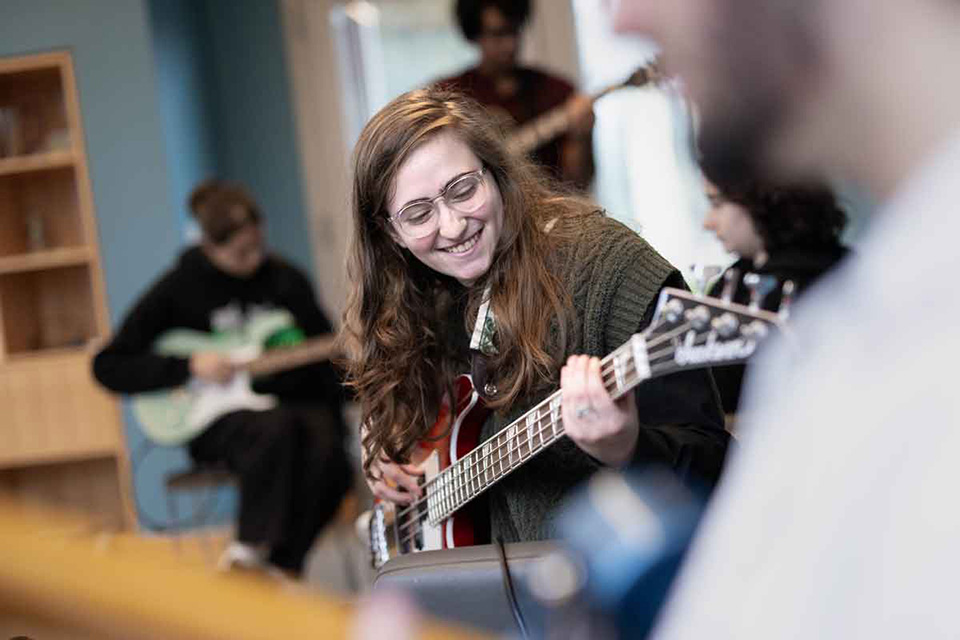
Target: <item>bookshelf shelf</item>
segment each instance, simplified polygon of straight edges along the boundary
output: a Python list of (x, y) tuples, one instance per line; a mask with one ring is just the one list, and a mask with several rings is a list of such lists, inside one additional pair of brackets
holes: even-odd
[(25, 254), (0, 257), (0, 275), (34, 271), (60, 267), (87, 265), (91, 262), (91, 253), (88, 247), (76, 247), (37, 251)]
[(68, 51), (0, 59), (0, 178), (0, 407), (4, 407), (0, 430), (0, 491), (27, 501), (42, 502), (85, 512), (117, 529), (134, 525), (127, 452), (118, 401), (97, 386), (90, 372), (91, 344), (106, 336), (108, 324), (93, 203), (72, 61)]
[(75, 164), (75, 157), (72, 151), (53, 151), (33, 154), (29, 155), (0, 158), (0, 176), (19, 174), (71, 167)]

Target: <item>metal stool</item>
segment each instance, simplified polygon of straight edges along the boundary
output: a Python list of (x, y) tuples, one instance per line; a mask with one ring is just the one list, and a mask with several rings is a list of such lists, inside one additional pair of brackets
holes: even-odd
[[(171, 523), (179, 523), (179, 511), (177, 507), (177, 494), (186, 491), (196, 491), (206, 489), (212, 490), (226, 486), (235, 486), (238, 481), (238, 477), (224, 467), (217, 465), (199, 465), (190, 469), (171, 473), (166, 476), (165, 481), (168, 515)], [(204, 556), (214, 565), (216, 560), (211, 540), (207, 535), (201, 535), (199, 539)], [(175, 527), (173, 539), (174, 545), (178, 553), (182, 552), (180, 537), (180, 527)], [(201, 525), (205, 524), (204, 511), (194, 509), (195, 518), (193, 524)]]

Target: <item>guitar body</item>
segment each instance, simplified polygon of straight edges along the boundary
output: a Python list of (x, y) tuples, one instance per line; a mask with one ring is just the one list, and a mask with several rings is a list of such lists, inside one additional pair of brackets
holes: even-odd
[[(386, 501), (378, 501), (370, 515), (369, 532), (371, 548), (376, 555), (378, 549), (382, 551), (384, 560), (412, 552), (463, 547), (489, 543), (490, 539), (489, 511), (484, 500), (475, 500), (436, 526), (423, 521), (417, 532), (399, 531), (397, 511), (405, 508)], [(429, 484), (440, 473), (472, 451), (480, 444), (482, 427), (490, 412), (477, 393), (469, 375), (461, 375), (455, 381), (456, 409), (452, 411), (448, 402), (442, 404), (437, 420), (428, 435), (417, 444), (418, 452), (413, 457), (413, 463), (424, 465), (424, 484)]]
[[(273, 397), (254, 393), (251, 386), (251, 375), (242, 371), (237, 373), (229, 383), (223, 385), (207, 383), (192, 379), (180, 387), (138, 394), (132, 399), (132, 409), (148, 437), (160, 445), (180, 445), (198, 435), (218, 418), (231, 412), (241, 410), (267, 410), (277, 405)], [(187, 358), (194, 353), (204, 351), (217, 352), (240, 364), (254, 360), (263, 353), (263, 345), (272, 334), (294, 325), (290, 312), (280, 310), (258, 314), (242, 331), (214, 335), (194, 330), (176, 329), (163, 334), (154, 345), (154, 353)]]

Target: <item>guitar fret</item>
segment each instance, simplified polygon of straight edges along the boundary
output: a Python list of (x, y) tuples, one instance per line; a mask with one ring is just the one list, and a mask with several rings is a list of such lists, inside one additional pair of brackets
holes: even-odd
[(539, 408), (535, 414), (530, 414), (526, 420), (527, 430), (527, 440), (530, 453), (532, 454), (534, 450), (534, 442), (540, 419)]
[(453, 494), (452, 496), (453, 486), (453, 482), (454, 478), (452, 473), (447, 473), (445, 485), (446, 489), (446, 509), (448, 513), (452, 510)]
[(474, 479), (472, 475), (472, 452), (466, 456), (464, 460), (465, 473), (466, 477), (466, 491), (469, 498), (472, 498), (474, 494), (473, 485)]
[(511, 468), (514, 466), (514, 449), (516, 445), (515, 437), (517, 431), (516, 426), (512, 425), (507, 428), (507, 440), (508, 462), (508, 467)]
[(455, 473), (451, 478), (450, 495), (450, 510), (451, 512), (455, 510), (457, 506), (457, 501), (459, 500), (460, 490), (460, 476)]
[(455, 485), (454, 498), (452, 508), (454, 511), (462, 501), (462, 476), (458, 467), (458, 472), (455, 476)]
[(501, 441), (502, 433), (497, 435), (497, 452), (499, 467), (499, 475), (502, 477), (504, 474), (503, 459), (503, 447), (504, 445)]
[(614, 356), (613, 360), (616, 383), (618, 394), (622, 394), (624, 390), (625, 384), (624, 366), (623, 357), (625, 355), (618, 351)]
[(463, 478), (462, 473), (458, 473), (456, 481), (455, 503), (454, 508), (458, 508), (458, 506), (464, 502), (464, 491)]
[[(561, 417), (562, 399), (561, 395), (557, 395), (550, 400), (550, 419), (549, 424), (551, 431), (555, 431), (556, 427), (560, 422)], [(545, 446), (543, 432), (542, 430), (540, 434), (541, 443), (541, 447)]]
[(426, 495), (427, 508), (427, 512), (428, 520), (435, 521), (437, 517), (437, 510), (436, 497), (435, 493), (428, 491)]
[(445, 517), (449, 510), (449, 474), (444, 473), (443, 477), (443, 481), (441, 486), (442, 508), (443, 516)]
[(492, 473), (492, 465), (490, 465), (489, 457), (493, 446), (488, 442), (483, 445), (483, 453), (482, 457), (483, 463), (484, 482), (488, 484), (492, 482), (491, 471)]
[(439, 492), (438, 496), (439, 506), (439, 510), (441, 517), (445, 516), (446, 511), (445, 494), (445, 479), (442, 475), (438, 478), (440, 480), (438, 488)]

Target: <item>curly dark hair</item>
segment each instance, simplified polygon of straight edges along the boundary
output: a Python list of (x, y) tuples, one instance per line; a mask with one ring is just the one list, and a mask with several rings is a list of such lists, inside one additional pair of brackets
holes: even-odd
[(810, 185), (784, 186), (767, 184), (760, 181), (751, 181), (733, 185), (726, 185), (713, 181), (725, 198), (742, 206), (747, 210), (769, 254), (784, 248), (797, 248), (812, 249), (837, 245), (847, 222), (847, 215), (840, 206), (832, 190), (824, 185)]
[(488, 7), (494, 7), (518, 30), (522, 28), (530, 17), (531, 9), (529, 0), (457, 0), (455, 7), (455, 17), (465, 38), (470, 41), (474, 41), (481, 35), (482, 25), (482, 13)]

